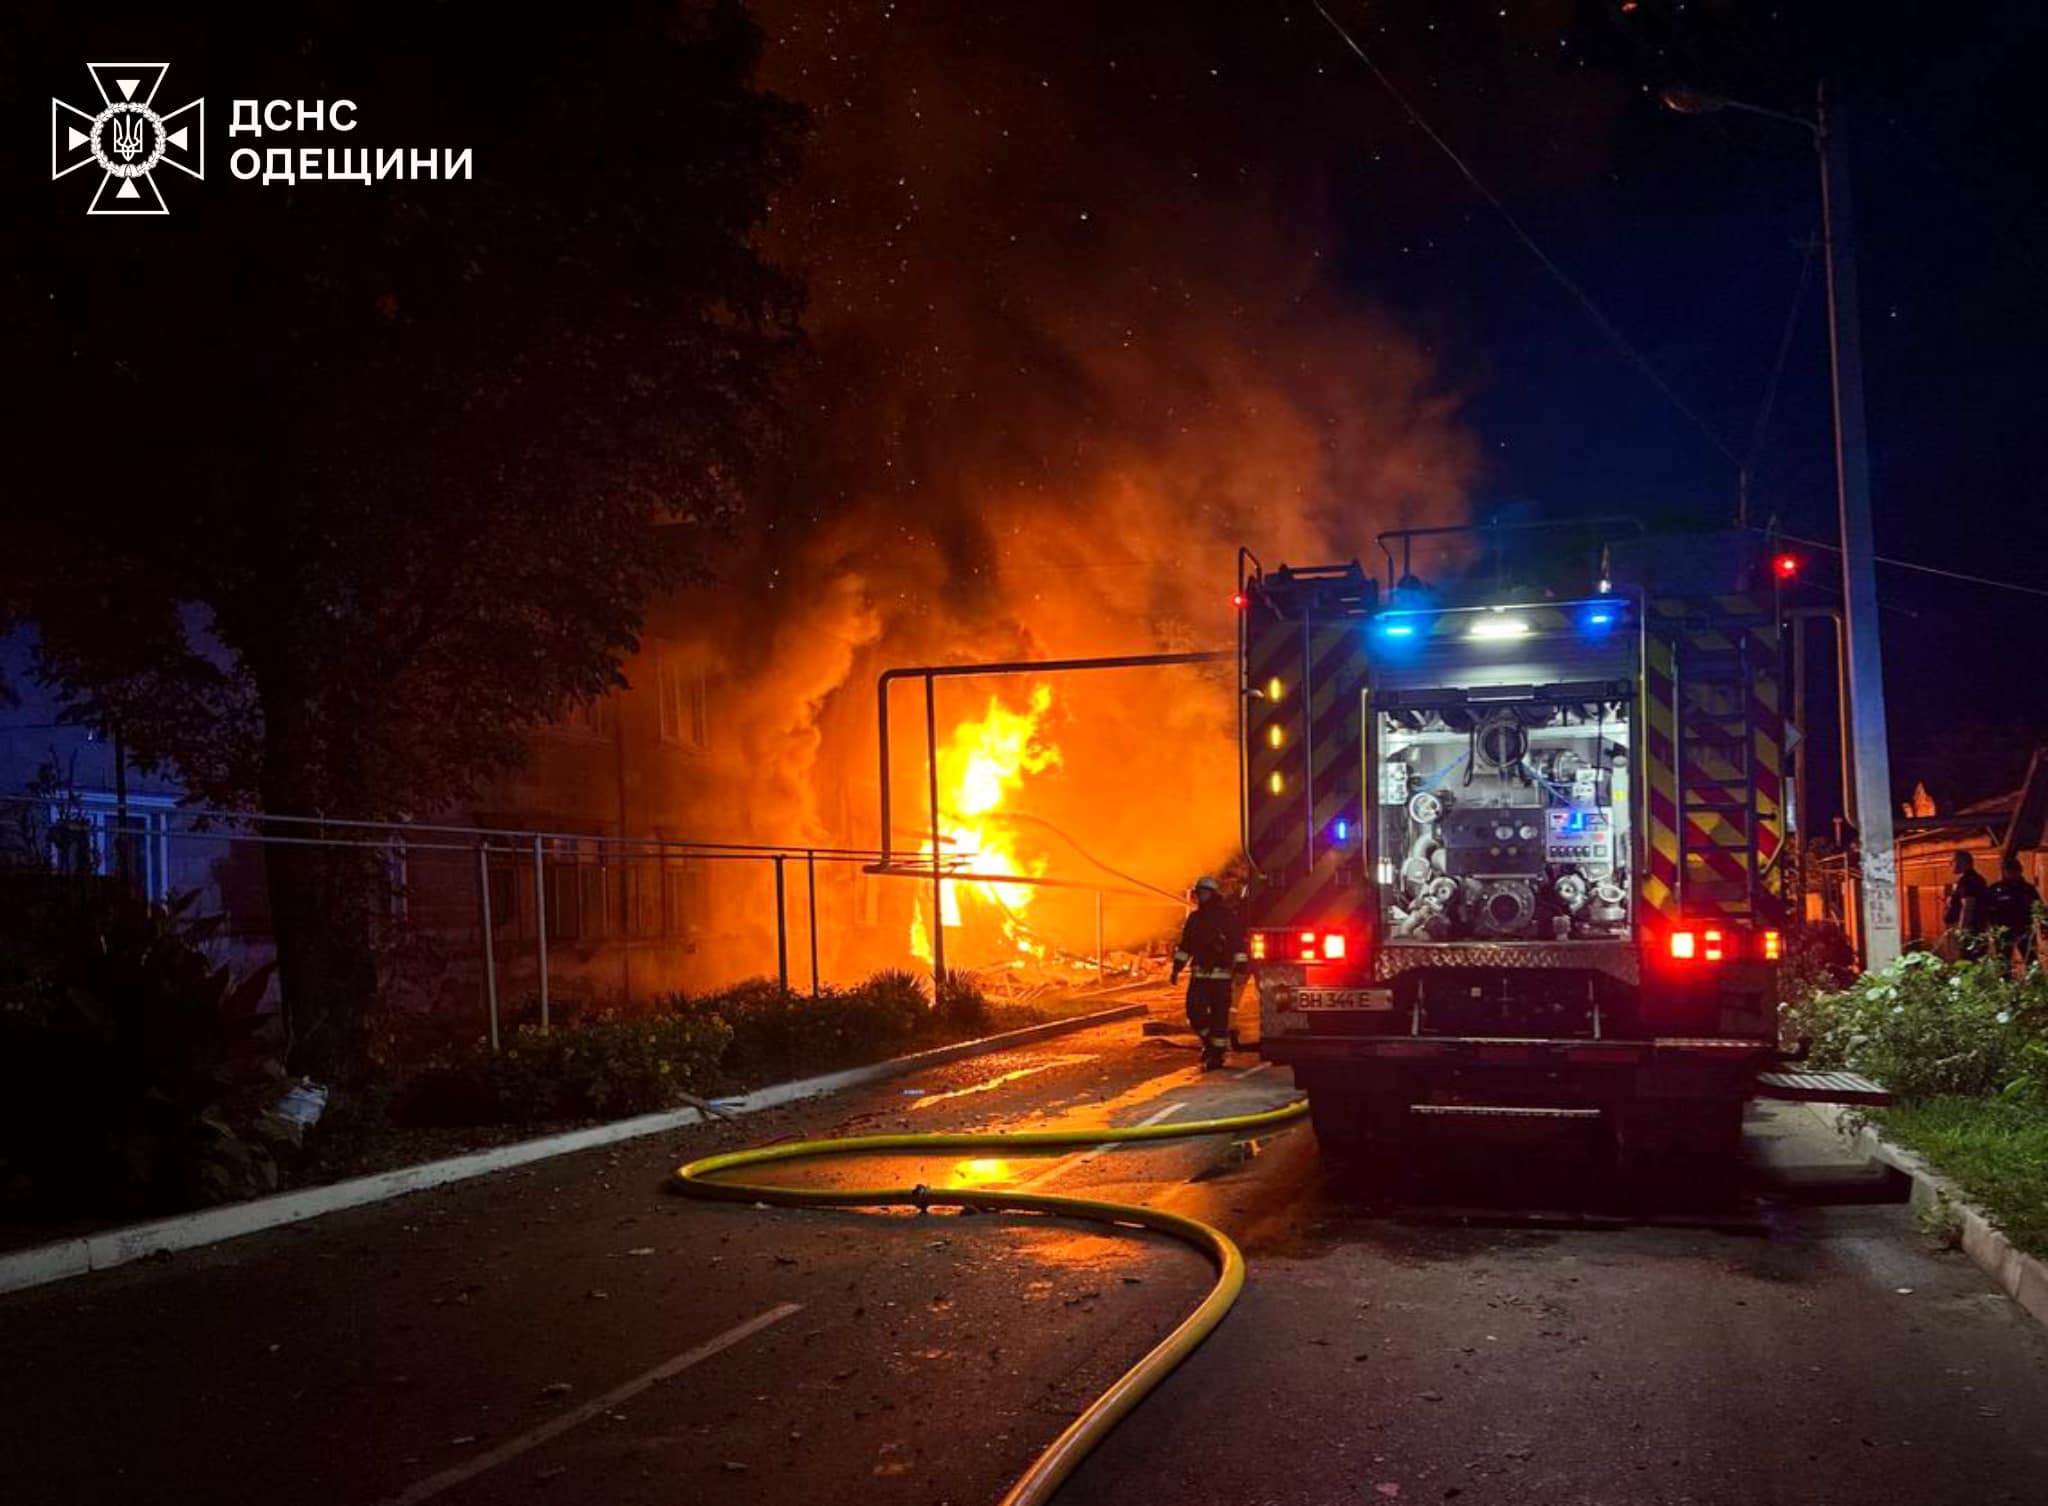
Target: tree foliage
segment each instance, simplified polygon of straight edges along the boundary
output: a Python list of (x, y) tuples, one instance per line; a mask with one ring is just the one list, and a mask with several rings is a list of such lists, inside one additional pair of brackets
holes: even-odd
[[(794, 162), (800, 112), (751, 85), (759, 35), (736, 0), (616, 0), (545, 10), (373, 2), (180, 12), (165, 107), (204, 93), (211, 138), (204, 184), (160, 171), (173, 213), (160, 220), (87, 219), (78, 179), (10, 196), (12, 263), (5, 290), (16, 370), (35, 374), (9, 413), (22, 516), (0, 603), (38, 622), (47, 674), (69, 690), (81, 715), (118, 723), (138, 759), (176, 765), (202, 798), (297, 814), (393, 815), (441, 806), (517, 760), (527, 730), (614, 686), (650, 595), (690, 580), (776, 450), (778, 375), (796, 340), (797, 287), (750, 240)], [(44, 3), (16, 21), (26, 40), (1, 67), (13, 98), (91, 94), (83, 63), (118, 33), (135, 56), (161, 22)], [(475, 180), (261, 185), (226, 171), (233, 148), (469, 147)], [(229, 138), (231, 99), (356, 100), (353, 133)], [(309, 858), (275, 862), (300, 902), (310, 912), (334, 901)], [(287, 996), (308, 980), (281, 954)]]

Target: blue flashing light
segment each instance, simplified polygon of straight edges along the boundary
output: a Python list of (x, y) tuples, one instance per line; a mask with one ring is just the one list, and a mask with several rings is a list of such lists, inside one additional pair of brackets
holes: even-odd
[(1599, 634), (1609, 631), (1620, 621), (1622, 613), (1618, 607), (1608, 602), (1593, 602), (1579, 615), (1578, 624), (1583, 632)]
[(1415, 629), (1413, 623), (1403, 622), (1390, 622), (1383, 625), (1382, 632), (1388, 637), (1408, 637), (1414, 634)]
[(1334, 822), (1334, 832), (1335, 840), (1341, 843), (1349, 840), (1350, 830), (1350, 824), (1347, 819), (1339, 818)]

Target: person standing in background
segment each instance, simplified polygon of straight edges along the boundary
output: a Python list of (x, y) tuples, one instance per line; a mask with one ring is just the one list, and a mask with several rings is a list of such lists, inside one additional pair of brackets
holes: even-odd
[(2036, 919), (2042, 900), (2039, 890), (2025, 876), (2022, 865), (2016, 856), (2005, 856), (2002, 861), (2000, 879), (1988, 887), (1981, 907), (1985, 927), (1991, 938), (1991, 954), (2008, 961), (2016, 950), (2022, 968), (2031, 965), (2036, 957)]

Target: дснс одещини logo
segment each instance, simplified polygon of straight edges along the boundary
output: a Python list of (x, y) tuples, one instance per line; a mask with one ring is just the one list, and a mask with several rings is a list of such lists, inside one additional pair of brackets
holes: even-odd
[(52, 97), (52, 180), (94, 165), (104, 174), (87, 212), (91, 215), (163, 215), (169, 212), (152, 174), (165, 165), (200, 180), (204, 175), (204, 102), (201, 98), (162, 114), (153, 107), (169, 65), (165, 63), (87, 63), (103, 104), (96, 112), (83, 110)]

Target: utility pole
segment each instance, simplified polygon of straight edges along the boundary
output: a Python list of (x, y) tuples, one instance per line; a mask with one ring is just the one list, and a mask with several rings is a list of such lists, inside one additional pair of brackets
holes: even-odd
[(1846, 135), (1825, 83), (1821, 84), (1814, 119), (1674, 85), (1663, 90), (1662, 103), (1681, 115), (1730, 109), (1802, 126), (1815, 141), (1821, 173), (1822, 224), (1825, 253), (1840, 544), (1843, 572), (1843, 687), (1847, 703), (1842, 730), (1845, 757), (1854, 749), (1854, 809), (1844, 813), (1858, 831), (1859, 938), (1866, 968), (1878, 970), (1898, 957), (1900, 949), (1894, 812), (1892, 808), (1861, 364), (1853, 218)]
[(1818, 92), (1814, 134), (1821, 166), (1837, 481), (1851, 725), (1843, 729), (1854, 744), (1860, 914), (1865, 967), (1874, 970), (1888, 965), (1900, 952), (1894, 813), (1892, 806), (1862, 376), (1853, 215), (1846, 139), (1838, 106), (1832, 110), (1825, 83)]

